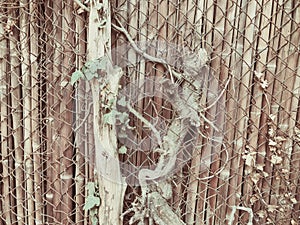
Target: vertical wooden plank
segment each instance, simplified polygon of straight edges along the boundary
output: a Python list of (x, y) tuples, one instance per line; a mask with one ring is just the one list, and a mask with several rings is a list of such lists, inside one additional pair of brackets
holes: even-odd
[[(149, 2), (142, 2), (136, 0), (130, 1), (129, 10), (130, 14), (128, 16), (128, 31), (132, 36), (133, 40), (137, 43), (141, 41), (142, 34), (140, 33), (141, 27), (140, 26), (142, 21), (139, 21), (140, 17), (139, 8), (142, 7), (146, 8)], [(139, 61), (140, 57), (131, 49), (131, 54), (133, 54), (132, 58), (129, 52), (128, 57), (129, 61), (135, 60), (135, 65), (129, 67), (128, 70), (130, 78), (130, 83), (142, 87), (138, 90), (141, 95), (145, 87), (140, 84), (144, 81), (146, 72), (142, 73), (140, 69), (144, 67), (148, 63), (142, 62), (145, 60)], [(138, 169), (147, 159), (147, 154), (149, 150), (142, 147), (141, 150), (138, 146), (134, 147), (131, 151), (135, 152), (131, 160), (130, 160)], [(141, 143), (143, 140), (143, 138), (147, 138), (144, 131), (142, 122), (136, 118), (134, 122), (137, 126), (137, 132), (135, 137), (137, 141), (137, 143)], [(149, 98), (144, 98), (137, 102), (133, 102), (136, 106), (138, 111), (142, 116), (147, 110), (147, 99)], [(131, 185), (137, 182), (136, 176), (139, 174), (135, 174), (130, 181)], [(147, 41), (146, 43), (140, 43), (141, 46), (147, 45)], [(144, 32), (147, 27), (148, 26), (144, 27)], [(135, 172), (134, 167), (132, 172)]]
[(31, 1), (29, 5), (30, 19), (29, 29), (30, 37), (30, 66), (31, 88), (32, 93), (31, 98), (31, 111), (32, 115), (31, 123), (32, 131), (31, 136), (33, 157), (34, 185), (34, 199), (35, 207), (34, 205), (35, 215), (35, 224), (44, 224), (43, 214), (44, 202), (43, 195), (44, 187), (42, 179), (44, 173), (41, 171), (43, 164), (42, 158), (41, 147), (42, 149), (40, 138), (41, 140), (40, 125), (39, 120), (41, 119), (39, 109), (39, 101), (40, 103), (39, 94), (39, 76), (38, 67), (39, 69), (38, 61), (39, 49), (38, 51), (39, 31), (37, 26), (38, 20), (38, 7), (36, 1)]
[[(269, 183), (271, 182), (272, 171), (269, 169), (271, 168), (270, 161), (270, 151), (268, 151), (267, 143), (272, 139), (272, 133), (270, 136), (270, 129), (271, 127), (267, 125), (270, 124), (272, 116), (271, 114), (272, 108), (269, 102), (272, 100), (272, 92), (275, 79), (275, 75), (274, 70), (276, 67), (271, 63), (269, 63), (270, 59), (273, 61), (273, 57), (272, 40), (274, 31), (273, 27), (268, 18), (270, 18), (273, 13), (272, 9), (276, 9), (276, 4), (274, 1), (264, 2), (263, 5), (262, 17), (260, 27), (260, 34), (257, 49), (259, 62), (257, 64), (256, 69), (257, 75), (265, 75), (260, 79), (268, 81), (268, 86), (263, 90), (264, 94), (262, 97), (261, 105), (262, 115), (261, 113), (259, 132), (257, 139), (257, 154), (255, 162), (257, 168), (261, 168), (256, 171), (260, 173), (263, 171), (269, 174), (265, 176), (261, 176), (259, 181), (256, 185), (257, 189), (252, 195), (254, 199), (259, 196), (258, 201), (253, 202), (253, 211), (256, 212), (260, 210), (264, 210), (265, 202), (259, 199), (262, 198), (265, 199), (267, 203), (269, 198), (272, 192), (272, 188), (269, 187)], [(260, 222), (265, 224), (267, 217), (261, 218)], [(258, 78), (256, 81), (258, 82), (257, 86), (261, 85), (261, 82)], [(257, 87), (255, 91), (259, 91)]]
[(73, 93), (72, 86), (69, 84), (71, 75), (75, 67), (75, 55), (73, 51), (75, 39), (75, 22), (73, 12), (73, 0), (63, 0), (62, 17), (63, 15), (62, 24), (62, 38), (63, 50), (62, 73), (60, 83), (58, 83), (57, 89), (61, 94), (60, 116), (61, 123), (60, 128), (60, 137), (59, 142), (62, 153), (62, 158), (60, 168), (61, 189), (60, 192), (62, 196), (61, 201), (61, 223), (66, 224), (72, 224), (73, 222), (71, 219), (73, 208), (73, 191), (71, 187), (73, 186), (73, 155), (72, 134), (73, 112)]
[[(10, 22), (12, 22), (11, 28), (11, 32), (9, 34), (9, 53), (10, 69), (11, 101), (11, 109), (12, 129), (14, 133), (13, 137), (13, 141), (15, 157), (14, 165), (15, 167), (15, 187), (16, 195), (17, 221), (16, 223), (20, 225), (25, 224), (24, 199), (25, 199), (24, 186), (23, 160), (23, 149), (22, 144), (23, 140), (22, 117), (22, 94), (21, 85), (20, 57), (20, 53), (18, 49), (18, 44), (20, 43), (19, 36), (19, 30), (17, 29), (19, 21), (18, 20), (18, 11), (12, 8), (9, 10)], [(12, 6), (18, 7), (18, 5), (11, 1)]]
[[(202, 163), (200, 151), (201, 152), (202, 141), (203, 143), (204, 141), (200, 135), (196, 144), (200, 146), (193, 146), (193, 150), (190, 167), (190, 175), (187, 188), (186, 207), (186, 224), (194, 224), (198, 217), (200, 217), (203, 215), (197, 213), (197, 202), (198, 192), (197, 194), (199, 183), (198, 178), (201, 171), (201, 163)], [(194, 28), (194, 36), (193, 34), (195, 53), (200, 49), (203, 32), (201, 31), (202, 27), (203, 5), (202, 1), (197, 1), (195, 5), (195, 11), (194, 9), (195, 18), (193, 22)], [(201, 99), (200, 105), (205, 105), (206, 95), (207, 91), (203, 91)], [(203, 76), (205, 74), (199, 74)], [(200, 221), (196, 223), (198, 224), (200, 222)], [(198, 197), (198, 201), (200, 200)]]
[[(271, 62), (269, 64), (269, 68), (273, 75), (274, 79), (272, 90), (272, 98), (270, 102), (271, 108), (271, 115), (275, 118), (269, 121), (273, 124), (268, 128), (273, 129), (275, 124), (277, 124), (280, 105), (280, 101), (282, 90), (282, 86), (281, 82), (282, 78), (282, 73), (279, 72), (281, 63), (279, 55), (279, 51), (281, 43), (282, 36), (280, 31), (281, 27), (283, 12), (282, 8), (283, 1), (279, 0), (281, 1), (274, 2), (274, 14), (277, 15), (273, 17), (274, 31), (274, 36), (272, 41), (272, 45), (273, 53)], [(270, 182), (272, 187), (270, 190), (269, 198), (267, 198), (269, 205), (276, 205), (277, 203), (278, 189), (280, 181), (275, 176), (271, 176), (271, 180)], [(268, 160), (265, 167), (266, 171), (270, 174), (273, 174), (273, 171), (275, 171), (274, 165)], [(268, 146), (267, 156), (269, 160), (272, 154)], [(269, 187), (270, 183), (266, 184), (262, 184)], [(274, 219), (274, 214), (270, 219)]]
[[(270, 131), (272, 125), (270, 125), (272, 115), (273, 111), (272, 103), (274, 96), (275, 92), (273, 91), (276, 80), (275, 74), (276, 70), (276, 49), (278, 48), (279, 40), (278, 41), (279, 34), (276, 30), (276, 18), (278, 14), (277, 8), (278, 2), (273, 1), (272, 5), (271, 18), (269, 22), (270, 29), (269, 32), (268, 53), (266, 65), (265, 70), (265, 79), (270, 83), (266, 89), (262, 104), (268, 107), (268, 112), (269, 116), (267, 124), (269, 129), (268, 133), (268, 137), (271, 138)], [(265, 148), (266, 152), (264, 164), (263, 171), (269, 175), (263, 178), (261, 185), (261, 190), (264, 190), (265, 194), (263, 197), (263, 201), (269, 203), (270, 197), (272, 194), (272, 188), (270, 188), (270, 184), (272, 181), (272, 165), (269, 160), (265, 160), (270, 158), (270, 152), (267, 146), (260, 146)], [(260, 194), (254, 194), (250, 200), (251, 204), (260, 199), (255, 198)], [(262, 218), (260, 220), (263, 224), (266, 218)], [(251, 202), (254, 200), (254, 202), (252, 203)]]
[[(223, 46), (222, 44), (224, 36), (224, 32), (225, 20), (224, 16), (225, 14), (224, 9), (226, 9), (226, 1), (216, 2), (214, 2), (214, 13), (213, 11), (214, 17), (212, 31), (212, 49), (210, 66), (212, 67), (209, 77), (211, 83), (216, 83), (216, 86), (209, 87), (209, 91), (210, 95), (214, 95), (211, 100), (208, 97), (207, 104), (210, 105), (216, 99), (221, 92), (221, 88), (225, 88), (224, 85), (229, 74), (224, 74), (222, 70), (219, 69), (222, 64), (222, 58)], [(207, 114), (215, 124), (220, 131), (215, 130), (212, 132), (213, 136), (211, 138), (221, 139), (219, 140), (223, 142), (224, 122), (222, 121), (224, 118), (224, 109), (219, 107), (224, 107), (223, 100), (225, 103), (224, 95), (217, 103), (217, 104), (210, 109)], [(210, 219), (210, 224), (217, 224), (218, 219), (219, 215), (217, 215), (217, 208), (219, 207), (216, 202), (218, 193), (217, 191), (220, 179), (216, 176), (211, 178), (209, 182), (210, 187), (208, 191), (209, 201), (208, 199), (209, 208), (212, 212), (213, 215)], [(210, 166), (210, 169), (213, 173), (217, 171), (221, 165), (222, 159), (220, 158), (222, 150), (222, 145), (217, 141), (212, 140), (210, 143), (212, 162)]]
[[(182, 30), (182, 34), (184, 38), (184, 42), (187, 47), (192, 51), (196, 50), (194, 46), (196, 45), (194, 37), (195, 37), (195, 21), (197, 9), (196, 7), (197, 7), (195, 0), (187, 0), (183, 2), (185, 2), (180, 9), (183, 16), (182, 21), (182, 22), (185, 21), (185, 23), (181, 30)], [(178, 21), (179, 23), (181, 22), (179, 21)]]
[(20, 3), (20, 20), (19, 25), (20, 29), (20, 33), (21, 59), (22, 57), (21, 66), (21, 74), (23, 102), (22, 108), (24, 128), (23, 130), (24, 146), (24, 165), (25, 191), (26, 208), (26, 224), (30, 225), (34, 224), (34, 200), (33, 171), (33, 153), (31, 135), (32, 135), (31, 116), (36, 116), (31, 114), (32, 107), (31, 106), (31, 92), (30, 53), (29, 30), (29, 23), (28, 25), (29, 17), (29, 2), (26, 0), (22, 0)]
[[(240, 3), (236, 1), (228, 3), (227, 8), (227, 18), (225, 28), (225, 33), (227, 38), (223, 41), (225, 46), (227, 42), (228, 47), (230, 50), (228, 53), (225, 49), (224, 56), (229, 55), (226, 59), (226, 64), (224, 64), (224, 69), (221, 64), (221, 71), (227, 71), (232, 77), (231, 83), (229, 86), (226, 98), (227, 98), (226, 107), (226, 121), (227, 119), (226, 130), (229, 131), (225, 135), (230, 145), (227, 146), (228, 154), (230, 159), (226, 166), (220, 175), (221, 179), (226, 180), (226, 184), (219, 189), (221, 194), (224, 187), (224, 194), (222, 195), (223, 199), (226, 199), (225, 203), (226, 205), (220, 209), (222, 211), (220, 216), (225, 222), (228, 218), (228, 215), (231, 210), (231, 206), (235, 204), (236, 197), (234, 193), (235, 191), (231, 184), (235, 182), (239, 179), (238, 174), (233, 174), (230, 168), (238, 166), (232, 162), (238, 163), (239, 159), (235, 149), (236, 144), (235, 140), (237, 120), (237, 110), (238, 106), (237, 102), (237, 93), (238, 81), (235, 76), (237, 75), (235, 71), (239, 64), (240, 63), (235, 52), (237, 48), (237, 40), (239, 29), (239, 20), (235, 19), (239, 17), (239, 9)], [(229, 67), (226, 69), (226, 65)]]
[[(8, 67), (7, 63), (8, 59), (8, 42), (6, 36), (6, 31), (4, 27), (4, 23), (5, 23), (4, 19), (1, 19), (0, 26), (0, 104), (0, 133), (1, 131), (0, 140), (1, 144), (2, 164), (3, 169), (2, 176), (2, 197), (3, 199), (1, 203), (2, 207), (2, 212), (3, 218), (6, 224), (11, 225), (13, 221), (12, 220), (12, 204), (10, 200), (10, 177), (9, 158), (8, 133), (9, 122), (8, 119), (9, 115), (8, 114), (8, 105), (9, 101), (8, 96), (8, 86), (9, 82), (8, 73), (7, 67)], [(4, 14), (4, 9), (0, 9), (0, 12)]]
[(53, 29), (52, 27), (53, 37), (52, 41), (53, 49), (53, 61), (51, 73), (51, 83), (50, 90), (51, 96), (49, 100), (51, 105), (48, 117), (49, 121), (49, 125), (51, 130), (50, 134), (51, 134), (50, 138), (51, 144), (48, 150), (51, 158), (50, 169), (51, 167), (51, 174), (49, 178), (50, 179), (51, 191), (48, 196), (51, 203), (49, 204), (53, 204), (53, 223), (61, 223), (61, 182), (60, 173), (61, 159), (63, 155), (62, 147), (63, 148), (65, 147), (61, 145), (61, 140), (62, 138), (60, 133), (62, 124), (60, 113), (61, 101), (60, 85), (62, 80), (61, 78), (62, 74), (62, 64), (63, 56), (61, 50), (63, 45), (62, 38), (62, 10), (63, 2), (53, 2), (51, 10), (53, 10), (52, 19)]
[[(220, 68), (221, 76), (228, 79), (232, 74), (232, 61), (233, 49), (234, 43), (233, 42), (236, 29), (234, 21), (235, 12), (237, 8), (234, 2), (228, 1), (227, 2), (226, 6), (220, 7), (222, 9), (226, 9), (224, 12), (225, 19), (224, 24), (224, 28), (223, 47), (222, 52), (220, 52), (222, 59), (220, 63)], [(233, 156), (235, 154), (230, 144), (234, 139), (234, 126), (236, 103), (234, 100), (234, 82), (236, 82), (232, 76), (231, 82), (226, 93), (224, 97), (226, 96), (226, 103), (225, 107), (226, 115), (226, 123), (223, 128), (224, 130), (224, 135), (228, 143), (225, 148), (225, 150), (229, 156)], [(226, 200), (227, 196), (229, 187), (230, 169), (231, 163), (229, 159), (224, 169), (219, 176), (218, 188), (219, 192), (217, 200), (217, 206), (220, 207), (218, 211), (219, 221), (215, 224), (222, 224), (222, 221), (226, 221), (226, 207), (227, 209)], [(225, 160), (227, 156), (223, 154), (224, 148), (221, 155), (221, 160)]]
[[(213, 28), (215, 24), (214, 25), (215, 9), (215, 4), (213, 0), (206, 0), (205, 3), (205, 12), (204, 43), (203, 47), (207, 52), (211, 60), (212, 53), (214, 49), (213, 36), (214, 32)], [(205, 134), (209, 137), (204, 142), (201, 156), (203, 161), (205, 161), (204, 167), (207, 168), (201, 171), (200, 178), (209, 177), (209, 172), (211, 164), (213, 160), (213, 148), (211, 140), (209, 138), (213, 136), (213, 128), (208, 126), (204, 125)], [(210, 195), (214, 195), (213, 191), (210, 187), (210, 179), (206, 179), (201, 182), (200, 189), (200, 199), (204, 199), (203, 206), (205, 211), (203, 214), (204, 218), (203, 219), (204, 224), (212, 223), (213, 215), (213, 210), (209, 201), (212, 196)], [(208, 92), (205, 94), (206, 98), (206, 103), (209, 105), (211, 101), (210, 89), (216, 88), (215, 75), (215, 70), (209, 62), (210, 75), (214, 78), (208, 78), (208, 83), (204, 84), (206, 87), (205, 91)], [(205, 117), (211, 121), (214, 114), (214, 109), (211, 109), (205, 112)], [(210, 81), (213, 80), (213, 82)]]
[[(255, 47), (256, 55), (255, 54), (256, 63), (254, 69), (251, 106), (250, 111), (250, 119), (248, 128), (249, 152), (246, 154), (254, 154), (253, 157), (254, 162), (250, 165), (246, 164), (244, 177), (249, 176), (244, 180), (246, 181), (243, 188), (245, 199), (245, 204), (250, 204), (250, 198), (256, 195), (260, 195), (256, 192), (261, 188), (261, 179), (257, 180), (255, 177), (262, 177), (258, 168), (264, 167), (264, 160), (266, 153), (265, 145), (268, 128), (267, 125), (267, 115), (269, 112), (268, 106), (266, 101), (264, 101), (266, 88), (262, 84), (266, 70), (267, 58), (268, 53), (269, 31), (270, 33), (269, 18), (271, 17), (272, 1), (262, 1), (258, 2), (257, 15), (255, 19), (255, 23), (259, 31), (256, 35), (256, 43)], [(249, 221), (249, 214), (244, 214), (241, 220), (245, 222)], [(257, 201), (253, 208), (255, 213), (260, 207)], [(257, 79), (261, 75), (261, 80)]]
[[(45, 67), (45, 76), (49, 82), (48, 82), (47, 86), (46, 103), (47, 104), (45, 126), (46, 124), (46, 144), (45, 157), (46, 161), (45, 165), (47, 169), (46, 173), (45, 186), (45, 193), (46, 191), (45, 200), (45, 208), (46, 214), (44, 220), (50, 224), (53, 223), (55, 214), (54, 209), (54, 193), (54, 188), (55, 177), (54, 179), (55, 174), (53, 166), (55, 162), (54, 156), (55, 157), (57, 153), (53, 154), (52, 153), (54, 141), (54, 128), (53, 130), (54, 122), (54, 118), (53, 116), (55, 107), (54, 102), (54, 94), (55, 92), (53, 86), (54, 79), (55, 77), (53, 73), (54, 65), (53, 58), (54, 60), (54, 42), (53, 38), (49, 34), (52, 32), (55, 32), (55, 23), (56, 17), (54, 17), (53, 3), (51, 0), (47, 0), (45, 3), (45, 17), (44, 30), (48, 35), (46, 35), (47, 41), (45, 48), (48, 56), (49, 62)], [(38, 78), (37, 80), (34, 82), (38, 82)]]
[[(76, 104), (75, 119), (74, 123), (76, 131), (75, 132), (75, 143), (76, 147), (75, 160), (75, 202), (76, 206), (75, 215), (75, 220), (76, 224), (83, 225), (87, 225), (87, 219), (86, 210), (83, 210), (84, 202), (84, 196), (87, 196), (85, 185), (88, 181), (89, 176), (87, 167), (91, 166), (88, 152), (89, 150), (87, 146), (89, 132), (86, 130), (87, 126), (88, 120), (82, 124), (83, 120), (86, 118), (89, 108), (87, 100), (88, 98), (86, 91), (86, 87), (85, 83), (80, 80), (76, 89), (75, 97)], [(84, 64), (86, 49), (86, 42), (87, 38), (86, 33), (86, 13), (81, 11), (82, 10), (78, 5), (77, 7), (76, 14), (74, 14), (75, 18), (76, 32), (76, 49), (78, 50), (78, 54), (76, 56), (76, 65), (77, 69), (81, 69)]]
[[(202, 147), (202, 143), (206, 141), (200, 135), (194, 144), (191, 146), (192, 152), (182, 152), (187, 150), (183, 149), (178, 156), (179, 160), (183, 160), (183, 164), (179, 166), (182, 167), (180, 176), (182, 180), (179, 187), (180, 195), (179, 195), (181, 206), (180, 208), (187, 224), (191, 224), (195, 223), (196, 217), (202, 217), (197, 212), (197, 202), (196, 198), (198, 186), (197, 178), (200, 172), (203, 168), (201, 164), (203, 161), (202, 155), (200, 153)], [(199, 60), (203, 60), (202, 55), (199, 54), (203, 34), (202, 31), (202, 19), (204, 12), (204, 7), (205, 1), (185, 0), (187, 1), (180, 1), (180, 6), (178, 14), (179, 15), (178, 20), (174, 25), (176, 24), (177, 29), (179, 28), (178, 38), (177, 36), (178, 49), (185, 64), (189, 60), (189, 56), (192, 52), (195, 57), (200, 57)], [(201, 94), (201, 105), (205, 105), (206, 94), (205, 87)], [(197, 71), (201, 77), (199, 80), (205, 80), (208, 74), (201, 74), (202, 71)], [(189, 97), (190, 99), (200, 97), (200, 93)], [(197, 134), (191, 131), (189, 135), (195, 135)], [(183, 71), (186, 75), (190, 75), (187, 71)], [(202, 127), (196, 132), (201, 132)], [(191, 174), (186, 178), (185, 174)], [(187, 160), (183, 158), (187, 156)], [(184, 65), (178, 65), (182, 67)], [(187, 146), (187, 143), (183, 144)], [(201, 63), (199, 62), (199, 67)]]
[[(139, 1), (138, 6), (138, 24), (137, 24), (139, 32), (138, 33), (138, 39), (142, 47), (140, 48), (146, 48), (148, 41), (150, 38), (148, 35), (148, 27), (149, 29), (147, 17), (148, 13), (149, 2), (143, 2)], [(142, 83), (145, 79), (147, 75), (147, 64), (150, 63), (145, 60), (138, 57), (140, 59), (137, 63), (136, 68), (138, 71), (138, 76), (136, 81), (136, 85), (141, 86), (141, 81)], [(144, 161), (146, 161), (146, 154), (147, 154), (149, 150), (147, 149), (138, 149), (144, 151), (145, 150), (146, 151), (141, 153), (143, 154), (136, 154), (136, 164), (140, 169), (140, 165), (143, 165)], [(143, 116), (144, 110), (144, 106), (146, 99), (143, 100), (138, 102), (137, 103), (138, 110)], [(144, 91), (146, 87), (145, 86), (140, 88), (140, 92)], [(143, 126), (140, 120), (135, 122), (141, 126)], [(137, 138), (138, 142), (142, 141), (139, 137), (138, 135)], [(142, 133), (140, 129), (139, 131), (141, 135), (143, 135), (143, 131)], [(137, 180), (134, 181), (137, 182)]]
[(215, 3), (214, 5), (214, 0), (206, 0), (205, 3), (205, 26), (204, 39), (205, 39), (204, 43), (204, 47), (210, 56), (211, 52), (212, 53), (214, 45), (213, 40), (213, 35), (214, 17), (215, 17), (214, 13), (214, 9)]
[(228, 156), (231, 160), (229, 174), (230, 174), (229, 185), (227, 196), (228, 196), (226, 213), (226, 217), (229, 218), (233, 206), (238, 206), (240, 203), (239, 195), (241, 197), (243, 168), (242, 156), (243, 150), (246, 144), (245, 142), (247, 134), (246, 133), (246, 128), (248, 121), (248, 110), (250, 102), (251, 71), (253, 54), (252, 46), (254, 41), (254, 30), (255, 26), (251, 22), (255, 16), (256, 4), (254, 0), (250, 2), (242, 0), (236, 3), (235, 22), (234, 21), (236, 31), (232, 40), (234, 52), (231, 61), (231, 65), (233, 80), (233, 94), (235, 101), (238, 101), (233, 123), (235, 127), (233, 147), (232, 155)]
[[(205, 160), (205, 151), (203, 151), (204, 147), (206, 141), (200, 135), (197, 143), (199, 146), (194, 149), (191, 165), (191, 172), (194, 174), (190, 178), (188, 189), (187, 201), (187, 205), (190, 209), (187, 211), (186, 222), (189, 224), (205, 224), (205, 214), (206, 194), (206, 190), (207, 180), (202, 180), (200, 179), (208, 175), (205, 171), (207, 170), (206, 165), (203, 165)], [(205, 6), (206, 2), (198, 0), (196, 3), (195, 16), (194, 25), (196, 26), (195, 29), (194, 51), (197, 52), (201, 48), (204, 38), (204, 30), (205, 22), (203, 21), (206, 11)], [(206, 102), (207, 97), (207, 93), (206, 88), (204, 88), (201, 99), (200, 104), (204, 106)], [(205, 85), (208, 78), (203, 77)], [(203, 125), (199, 131), (199, 132), (203, 132)]]
[[(155, 46), (157, 41), (159, 37), (159, 28), (160, 24), (159, 19), (159, 15), (158, 11), (160, 6), (159, 0), (152, 0), (147, 2), (148, 6), (148, 18), (146, 27), (147, 29), (147, 38), (145, 43), (143, 43), (144, 47), (144, 51), (151, 55), (156, 55), (156, 51)], [(155, 154), (150, 151), (151, 147), (152, 141), (149, 137), (150, 132), (145, 129), (143, 122), (138, 119), (137, 120), (138, 127), (137, 132), (139, 135), (137, 138), (138, 142), (140, 143), (145, 140), (146, 140), (140, 149), (141, 152), (137, 154), (138, 161), (140, 165), (143, 163), (148, 167), (152, 165), (152, 160), (155, 161)], [(139, 74), (137, 85), (142, 86), (139, 92), (142, 96), (145, 93), (149, 93), (153, 94), (155, 90), (153, 79), (158, 73), (156, 69), (156, 64), (152, 62), (145, 60), (145, 74)], [(145, 96), (137, 105), (139, 113), (147, 120), (153, 122), (153, 118), (152, 116), (154, 112), (153, 103), (154, 96)], [(142, 85), (142, 82), (146, 80), (149, 81)], [(151, 224), (151, 221), (146, 221), (146, 224)], [(138, 69), (140, 64), (135, 68)]]

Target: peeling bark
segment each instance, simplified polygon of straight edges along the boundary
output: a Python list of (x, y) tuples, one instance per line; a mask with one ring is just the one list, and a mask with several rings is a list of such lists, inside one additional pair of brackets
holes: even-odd
[(153, 192), (148, 195), (148, 197), (150, 214), (151, 216), (158, 225), (184, 225), (185, 223), (181, 220), (177, 214), (173, 212), (173, 210), (168, 204), (166, 200), (157, 192)]
[[(101, 200), (101, 205), (99, 209), (99, 219), (100, 225), (114, 225), (123, 224), (120, 217), (123, 207), (123, 199), (126, 187), (122, 179), (120, 169), (118, 158), (116, 131), (115, 125), (104, 123), (103, 116), (107, 109), (103, 108), (103, 104), (112, 101), (111, 108), (108, 110), (114, 110), (116, 107), (116, 97), (118, 92), (119, 80), (122, 74), (120, 70), (109, 67), (103, 77), (93, 78), (90, 82), (93, 101), (94, 135), (96, 154), (96, 167), (99, 174), (99, 193)], [(90, 2), (89, 22), (88, 33), (88, 51), (87, 60), (89, 61), (103, 57), (105, 55), (109, 55), (110, 37), (111, 24), (110, 19), (110, 8), (108, 0), (104, 0), (103, 2), (97, 1)]]

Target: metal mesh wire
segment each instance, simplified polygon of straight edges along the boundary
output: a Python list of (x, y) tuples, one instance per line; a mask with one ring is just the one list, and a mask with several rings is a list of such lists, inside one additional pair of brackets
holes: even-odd
[[(187, 105), (194, 96), (198, 96), (203, 107), (207, 107), (217, 99), (217, 103), (205, 111), (198, 130), (189, 129), (177, 154), (177, 168), (166, 179), (172, 188), (172, 194), (168, 201), (169, 206), (185, 224), (300, 224), (300, 149), (299, 101), (300, 89), (299, 56), (300, 42), (300, 6), (297, 0), (275, 1), (259, 0), (243, 1), (157, 0), (151, 1), (111, 1), (112, 32), (111, 39), (112, 61), (123, 69), (118, 102), (122, 102), (123, 97), (130, 102), (135, 111), (126, 111), (120, 103), (118, 108), (129, 113), (129, 126), (135, 128), (126, 137), (122, 136), (122, 123), (118, 128), (118, 147), (126, 146), (126, 151), (119, 154), (122, 173), (128, 184), (123, 203), (125, 212), (141, 194), (138, 176), (138, 170), (157, 166), (160, 153), (153, 151), (158, 145), (157, 137), (137, 115), (141, 115), (154, 126), (161, 136), (165, 135), (174, 118), (178, 117), (178, 111), (171, 99), (166, 97), (166, 87), (161, 87), (160, 80), (165, 78), (179, 82), (169, 70), (181, 72), (187, 69), (183, 59), (193, 59), (201, 49), (205, 49), (209, 57), (206, 69), (200, 72), (201, 90), (187, 98)], [(72, 73), (86, 63), (88, 19), (89, 13), (72, 0), (57, 1), (11, 0), (0, 3), (0, 129), (0, 173), (0, 224), (92, 224), (89, 214), (83, 209), (87, 195), (86, 184), (96, 179), (94, 165), (95, 153), (91, 97), (88, 83), (80, 82), (73, 87), (70, 83)], [(138, 48), (157, 59), (164, 59), (169, 67), (143, 57), (130, 43), (131, 38)], [(128, 224), (134, 213), (130, 212), (124, 216), (124, 224)], [(212, 121), (220, 131), (213, 130), (208, 121)], [(218, 141), (206, 137), (219, 137)], [(184, 90), (184, 83), (179, 85)]]

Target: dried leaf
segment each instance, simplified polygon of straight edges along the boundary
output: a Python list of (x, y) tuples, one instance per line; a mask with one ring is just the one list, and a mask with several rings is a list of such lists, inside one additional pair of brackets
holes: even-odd
[(275, 136), (275, 141), (278, 142), (283, 142), (287, 140), (285, 137), (281, 136), (277, 136), (276, 138)]
[(269, 128), (268, 132), (269, 136), (273, 138), (275, 135), (276, 134), (274, 128), (270, 127), (272, 128)]
[(249, 166), (251, 167), (255, 165), (255, 157), (256, 153), (254, 154), (247, 154), (242, 156), (242, 157), (245, 161), (245, 165)]
[(294, 204), (297, 204), (298, 202), (296, 198), (294, 197), (289, 200)]
[(252, 205), (259, 200), (258, 196), (256, 195), (252, 195), (254, 196), (251, 196), (249, 200), (251, 205)]
[(265, 218), (267, 214), (267, 212), (263, 210), (258, 210), (260, 211), (256, 212), (259, 218)]
[(78, 16), (79, 15), (85, 12), (85, 10), (83, 8), (79, 8), (77, 11)]
[(245, 160), (245, 164), (248, 166), (252, 166), (252, 160), (253, 162), (252, 156), (248, 155), (245, 155), (241, 157)]
[(268, 173), (263, 171), (262, 173), (264, 178), (265, 176), (265, 178), (269, 176), (269, 174)]
[(260, 81), (262, 79), (264, 74), (260, 72), (254, 71), (254, 73), (255, 77), (259, 79)]
[(271, 158), (271, 160), (270, 160), (272, 164), (277, 165), (277, 164), (281, 164), (283, 160), (282, 157), (276, 155), (272, 155)]
[(276, 205), (268, 205), (267, 208), (268, 211), (272, 213), (279, 207)]
[(271, 146), (276, 146), (277, 144), (277, 142), (276, 142), (271, 139), (269, 139), (269, 141), (268, 145)]
[(262, 176), (258, 173), (252, 173), (251, 172), (250, 177), (254, 184), (257, 184), (261, 177), (262, 179)]
[(260, 86), (264, 89), (266, 89), (268, 86), (269, 85), (267, 80), (262, 80), (260, 84)]
[(263, 171), (263, 169), (265, 165), (266, 164), (257, 164), (256, 166), (257, 170)]
[(61, 82), (61, 87), (64, 88), (68, 85), (69, 82), (65, 80), (64, 80), (62, 81)]
[(280, 148), (279, 150), (277, 147), (277, 152), (276, 150), (277, 155), (281, 155), (282, 152)]

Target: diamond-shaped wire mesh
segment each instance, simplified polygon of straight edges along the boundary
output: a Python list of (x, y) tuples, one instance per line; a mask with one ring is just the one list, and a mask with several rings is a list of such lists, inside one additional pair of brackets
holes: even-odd
[[(110, 1), (111, 20), (112, 24), (110, 49), (113, 63), (121, 67), (123, 71), (118, 99), (118, 110), (129, 115), (126, 127), (125, 120), (117, 125), (118, 134), (119, 162), (122, 174), (126, 179), (127, 187), (123, 201), (123, 212), (130, 210), (142, 194), (139, 173), (142, 169), (155, 169), (163, 153), (159, 151), (159, 137), (166, 137), (175, 119), (183, 121), (182, 107), (166, 94), (176, 87), (185, 96), (187, 113), (196, 100), (205, 111), (198, 112), (200, 126), (190, 126), (183, 139), (178, 133), (173, 138), (182, 142), (176, 156), (176, 166), (163, 180), (169, 188), (163, 188), (158, 181), (150, 185), (165, 198), (165, 202), (183, 224), (195, 225), (234, 224), (290, 224), (295, 225), (300, 223), (300, 126), (299, 121), (300, 71), (299, 62), (300, 40), (300, 4), (298, 0), (252, 0), (248, 1), (194, 0), (151, 0), (147, 1), (127, 0)], [(44, 0), (11, 0), (0, 3), (0, 141), (0, 224), (95, 224), (89, 211), (83, 210), (89, 194), (88, 184), (97, 180), (95, 169), (95, 144), (92, 96), (88, 82), (80, 82), (71, 86), (71, 74), (84, 66), (88, 52), (88, 32), (90, 28), (88, 22), (89, 14), (84, 6), (90, 7), (92, 0), (84, 2), (69, 0), (58, 1)], [(202, 58), (196, 56), (202, 49), (206, 50), (209, 59), (203, 70), (190, 70), (191, 63), (200, 67)], [(173, 74), (196, 74), (191, 83), (177, 77)], [(129, 224), (136, 211), (124, 213), (123, 224)], [(144, 224), (163, 224), (150, 217), (146, 212)], [(165, 79), (172, 82), (165, 87), (161, 82)], [(129, 103), (132, 108), (125, 108), (124, 101)], [(200, 85), (201, 89), (195, 91), (195, 86)], [(156, 60), (151, 60), (145, 53)]]

